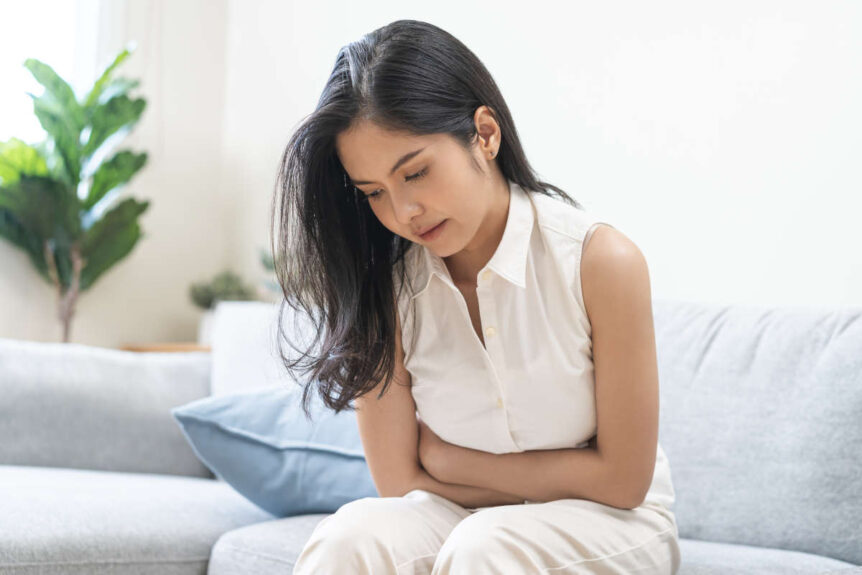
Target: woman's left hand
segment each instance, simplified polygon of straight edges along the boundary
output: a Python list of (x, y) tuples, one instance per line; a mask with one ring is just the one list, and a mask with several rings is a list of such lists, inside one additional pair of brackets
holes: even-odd
[(419, 440), (418, 451), (421, 465), (430, 475), (439, 481), (448, 482), (448, 462), (447, 453), (448, 449), (451, 445), (436, 435), (424, 421), (417, 417), (419, 428)]

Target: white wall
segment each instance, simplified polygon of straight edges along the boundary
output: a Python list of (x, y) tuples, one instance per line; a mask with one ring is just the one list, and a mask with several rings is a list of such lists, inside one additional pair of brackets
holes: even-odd
[[(108, 274), (80, 304), (75, 339), (98, 342), (193, 340), (196, 313), (187, 302), (187, 283), (228, 263), (252, 280), (265, 277), (257, 252), (269, 245), (270, 204), (279, 156), (293, 129), (313, 109), (340, 46), (398, 17), (423, 19), (443, 27), (467, 44), (486, 64), (506, 97), (529, 158), (542, 178), (564, 188), (635, 241), (649, 261), (654, 297), (721, 302), (815, 305), (862, 305), (862, 226), (855, 225), (862, 208), (862, 74), (862, 4), (855, 2), (733, 2), (493, 3), (437, 2), (415, 7), (396, 1), (367, 3), (255, 0), (159, 2), (129, 0), (129, 32), (139, 30), (148, 4), (164, 10), (157, 42), (150, 36), (134, 64), (146, 72), (156, 59), (164, 69), (161, 78), (142, 82), (153, 107), (137, 141), (152, 153), (149, 172), (135, 180), (134, 193), (154, 199), (152, 213), (145, 217), (149, 238), (130, 259)], [(30, 293), (27, 263), (0, 249), (0, 260), (16, 267), (15, 282), (3, 281), (1, 296), (28, 294), (19, 309), (2, 312), (0, 335), (38, 339), (48, 333), (45, 322), (53, 312), (47, 291)], [(39, 327), (26, 332), (19, 320), (31, 317)]]
[(253, 245), (264, 243), (270, 190), (281, 147), (300, 119), (312, 110), (340, 46), (389, 21), (406, 17), (427, 20), (455, 34), (485, 62), (507, 99), (530, 160), (543, 178), (566, 189), (629, 236), (646, 254), (651, 270), (653, 297), (725, 302), (862, 305), (862, 226), (856, 225), (862, 206), (862, 6), (856, 2), (686, 2), (564, 3), (544, 1), (525, 4), (444, 2), (406, 9), (402, 2), (351, 3), (249, 2), (229, 1), (228, 77), (225, 118), (225, 154), (236, 168), (235, 183), (246, 182), (233, 256), (249, 273), (256, 268), (248, 256)]

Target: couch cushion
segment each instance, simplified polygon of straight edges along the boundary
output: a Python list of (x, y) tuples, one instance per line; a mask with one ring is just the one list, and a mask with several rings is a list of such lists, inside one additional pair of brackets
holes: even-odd
[(250, 503), (223, 482), (201, 478), (38, 467), (0, 466), (0, 574), (79, 575), (148, 574), (163, 575), (205, 574), (211, 547), (222, 534), (236, 528), (274, 518)]
[(378, 495), (365, 458), (354, 411), (346, 410), (336, 413), (326, 407), (316, 392), (309, 397), (310, 421), (301, 408), (302, 389), (295, 383), (287, 387), (279, 385), (259, 390), (200, 399), (171, 410), (198, 456), (216, 475), (263, 509), (278, 517), (312, 513), (333, 512), (349, 501)]
[(0, 339), (0, 438), (0, 464), (48, 466), (133, 472), (160, 473), (212, 478), (212, 474), (195, 456), (170, 414), (171, 408), (208, 395), (211, 354), (204, 352), (160, 353), (139, 353), (79, 344)]
[(858, 528), (862, 510), (862, 416), (862, 308), (806, 308), (708, 304), (655, 300), (654, 317), (660, 378), (660, 441), (670, 462), (677, 500), (674, 507), (681, 537), (694, 539), (799, 550), (862, 564), (862, 537)]
[(677, 575), (807, 575), (816, 574), (823, 575), (834, 572), (848, 574), (846, 570), (854, 570), (858, 573), (861, 568), (845, 562), (821, 556), (794, 551), (701, 541), (688, 539), (680, 539), (680, 547), (682, 563)]
[(317, 525), (327, 514), (311, 514), (271, 520), (236, 529), (222, 535), (212, 549), (207, 575), (281, 575), (291, 573), (297, 558)]

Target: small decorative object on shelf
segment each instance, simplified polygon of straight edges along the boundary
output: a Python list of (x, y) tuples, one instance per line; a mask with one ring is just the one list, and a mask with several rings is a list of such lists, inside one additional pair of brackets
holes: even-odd
[(182, 342), (177, 343), (147, 344), (142, 345), (134, 344), (123, 345), (120, 349), (124, 351), (143, 352), (192, 352), (196, 351), (211, 352), (211, 347), (207, 345), (201, 345), (192, 342), (188, 343)]
[(198, 345), (207, 345), (211, 343), (210, 335), (211, 333), (214, 310), (219, 301), (246, 301), (258, 299), (258, 291), (252, 286), (245, 285), (239, 275), (229, 270), (220, 273), (208, 282), (192, 284), (189, 294), (194, 304), (205, 311), (200, 322), (198, 332)]

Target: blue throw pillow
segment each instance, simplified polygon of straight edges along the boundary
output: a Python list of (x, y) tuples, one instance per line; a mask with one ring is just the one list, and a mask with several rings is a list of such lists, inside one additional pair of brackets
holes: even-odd
[(308, 400), (313, 419), (308, 422), (301, 407), (301, 389), (297, 386), (286, 387), (282, 384), (255, 391), (203, 398), (172, 409), (171, 413), (178, 422), (197, 456), (211, 471), (256, 505), (278, 517), (317, 513), (332, 513), (345, 503), (361, 498), (378, 496), (365, 459), (354, 410), (334, 414), (314, 392)]

